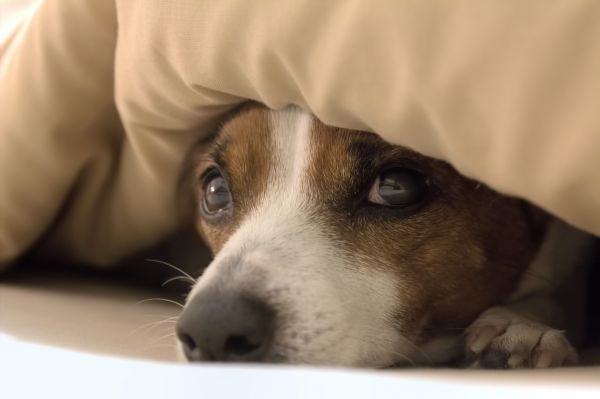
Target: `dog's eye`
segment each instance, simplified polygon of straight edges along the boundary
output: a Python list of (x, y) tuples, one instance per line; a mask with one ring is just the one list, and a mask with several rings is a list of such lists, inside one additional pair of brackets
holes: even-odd
[(214, 215), (220, 212), (232, 208), (232, 200), (229, 187), (224, 177), (216, 170), (207, 175), (205, 181), (202, 207), (204, 212), (209, 215)]
[(406, 207), (420, 203), (424, 200), (428, 189), (424, 176), (420, 173), (414, 170), (402, 167), (394, 167), (386, 170), (379, 175), (375, 181), (369, 193), (368, 200), (372, 203), (385, 206), (394, 207)]

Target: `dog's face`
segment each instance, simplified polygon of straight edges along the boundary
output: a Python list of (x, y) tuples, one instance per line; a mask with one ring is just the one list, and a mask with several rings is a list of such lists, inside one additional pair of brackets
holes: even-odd
[(534, 254), (540, 239), (531, 227), (531, 209), (520, 200), (504, 197), (459, 174), (449, 165), (386, 142), (374, 134), (329, 127), (296, 107), (274, 112), (255, 105), (244, 109), (222, 127), (213, 142), (194, 155), (194, 180), (197, 210), (196, 228), (217, 256), (193, 289), (177, 326), (182, 349), (189, 360), (235, 360), (382, 367), (405, 363), (447, 360), (453, 351), (447, 338), (455, 338), (481, 311), (502, 301), (511, 291)]

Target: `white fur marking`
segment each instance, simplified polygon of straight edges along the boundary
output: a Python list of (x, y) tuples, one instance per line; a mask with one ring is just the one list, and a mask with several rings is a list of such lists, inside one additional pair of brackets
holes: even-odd
[(291, 362), (300, 363), (374, 366), (384, 366), (400, 361), (415, 349), (397, 331), (390, 317), (394, 313), (397, 295), (397, 283), (394, 277), (383, 272), (367, 273), (358, 266), (363, 262), (367, 262), (345, 251), (333, 239), (326, 221), (320, 221), (311, 208), (306, 176), (311, 157), (312, 116), (297, 108), (290, 108), (272, 112), (271, 123), (274, 146), (274, 169), (269, 177), (268, 191), (250, 214), (246, 215), (238, 230), (233, 234), (218, 254), (192, 292), (190, 298), (206, 287), (214, 285), (252, 293), (262, 298), (276, 308), (280, 319), (275, 339), (276, 350)]
[(271, 113), (271, 128), (276, 147), (277, 164), (275, 176), (272, 176), (273, 183), (277, 184), (279, 189), (290, 194), (301, 194), (302, 180), (304, 173), (308, 168), (308, 164), (310, 157), (310, 149), (309, 144), (311, 132), (312, 120), (312, 116), (295, 107), (291, 107), (281, 111)]

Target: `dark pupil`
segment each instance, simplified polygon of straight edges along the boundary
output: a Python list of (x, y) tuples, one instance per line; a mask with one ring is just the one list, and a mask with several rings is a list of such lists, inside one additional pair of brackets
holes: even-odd
[(210, 181), (206, 187), (205, 194), (205, 203), (207, 211), (212, 212), (216, 212), (223, 209), (228, 207), (231, 203), (231, 199), (230, 192), (228, 186), (223, 177), (219, 176), (214, 178)]
[(380, 177), (379, 195), (390, 205), (395, 206), (405, 206), (415, 204), (423, 200), (426, 192), (426, 185), (422, 176), (417, 172), (407, 169), (396, 168), (383, 173)]

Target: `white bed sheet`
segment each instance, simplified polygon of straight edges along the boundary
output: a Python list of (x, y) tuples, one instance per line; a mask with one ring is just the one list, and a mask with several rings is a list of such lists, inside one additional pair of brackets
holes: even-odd
[[(202, 365), (194, 366), (155, 362), (137, 361), (90, 355), (17, 341), (5, 335), (0, 335), (0, 390), (5, 398), (133, 398), (257, 398), (263, 399), (278, 398), (424, 398), (428, 397), (450, 399), (486, 398), (493, 399), (542, 397), (546, 399), (561, 398), (600, 398), (600, 381), (591, 377), (588, 382), (573, 381), (569, 378), (539, 378), (551, 376), (553, 372), (534, 375), (527, 379), (520, 378), (510, 380), (497, 377), (491, 372), (472, 373), (467, 382), (464, 377), (470, 373), (462, 373), (463, 378), (458, 378), (456, 373), (441, 371), (401, 372), (382, 372), (291, 367), (227, 365)], [(563, 372), (560, 376), (569, 376)]]

